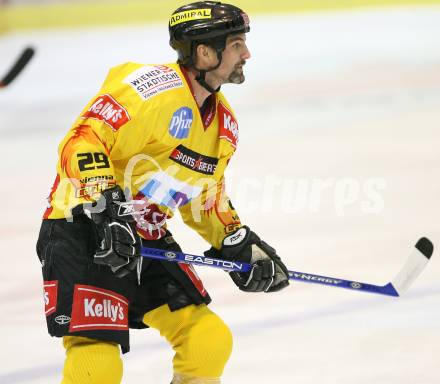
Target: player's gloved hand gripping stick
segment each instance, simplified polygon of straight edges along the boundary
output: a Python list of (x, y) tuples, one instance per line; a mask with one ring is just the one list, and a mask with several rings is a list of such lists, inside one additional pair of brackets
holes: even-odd
[[(411, 285), (424, 269), (433, 253), (433, 244), (426, 238), (421, 238), (416, 244), (414, 249), (401, 270), (392, 281), (382, 286), (365, 283), (326, 276), (294, 271), (288, 271), (289, 279), (304, 282), (343, 288), (370, 293), (397, 297), (402, 295)], [(181, 252), (173, 252), (157, 249), (142, 247), (141, 252), (142, 256), (155, 259), (187, 263), (218, 268), (231, 272), (250, 272), (255, 266), (247, 263), (203, 256), (193, 255)]]
[(262, 291), (269, 292), (279, 291), (289, 285), (289, 277), (287, 268), (276, 253), (275, 249), (262, 240), (252, 231), (245, 225), (224, 238), (222, 245), (220, 250), (213, 248), (205, 252), (205, 256), (212, 258), (217, 258), (232, 261), (237, 261), (250, 264), (250, 268), (248, 272), (239, 272), (231, 271), (230, 276), (239, 289), (248, 292), (258, 292)]

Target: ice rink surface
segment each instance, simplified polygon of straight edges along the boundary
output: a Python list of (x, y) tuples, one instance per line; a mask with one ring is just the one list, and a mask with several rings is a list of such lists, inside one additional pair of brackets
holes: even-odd
[[(240, 127), (240, 146), (228, 173), (228, 189), (242, 220), (276, 248), (290, 269), (380, 284), (392, 280), (420, 236), (427, 236), (440, 247), (440, 7), (423, 7), (255, 17), (247, 40), (253, 56), (246, 66), (247, 80), (242, 86), (223, 86), (236, 112)], [(109, 67), (127, 61), (158, 63), (175, 61), (163, 26), (25, 32), (0, 38), (0, 74), (27, 43), (37, 47), (37, 55), (17, 81), (0, 93), (1, 172), (2, 176), (0, 233), (2, 256), (0, 272), (1, 318), (0, 383), (58, 383), (65, 353), (58, 339), (48, 337), (44, 319), (40, 267), (34, 249), (45, 200), (54, 177), (57, 145), (83, 106), (97, 91)], [(296, 282), (279, 294), (245, 294), (239, 291), (224, 272), (198, 268), (214, 301), (210, 306), (229, 324), (235, 336), (233, 354), (224, 374), (224, 383), (369, 384), (440, 384), (440, 258), (435, 252), (430, 264), (406, 295), (396, 299)], [(154, 330), (132, 331), (132, 352), (125, 356), (124, 383), (170, 383), (172, 351)], [(169, 225), (186, 252), (200, 253), (209, 246), (181, 223), (177, 216)]]

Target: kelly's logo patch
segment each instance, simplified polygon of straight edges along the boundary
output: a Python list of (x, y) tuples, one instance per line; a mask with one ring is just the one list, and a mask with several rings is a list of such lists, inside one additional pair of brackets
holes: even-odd
[(238, 125), (231, 111), (225, 106), (220, 102), (218, 105), (219, 127), (219, 138), (225, 139), (231, 143), (234, 148), (237, 146), (239, 136)]
[(128, 330), (128, 300), (115, 292), (92, 286), (84, 285), (75, 285), (71, 319), (69, 330), (71, 332), (86, 330), (103, 330), (107, 329), (118, 330)]
[(45, 315), (48, 316), (56, 311), (57, 303), (57, 298), (58, 282), (57, 280), (55, 281), (44, 281), (43, 287), (43, 291), (45, 308)]
[(180, 145), (174, 149), (169, 158), (179, 164), (187, 168), (200, 173), (208, 175), (214, 175), (219, 159), (200, 154), (189, 149), (182, 145)]
[(130, 116), (123, 106), (116, 101), (113, 97), (108, 94), (105, 94), (98, 97), (89, 108), (82, 116), (82, 118), (91, 118), (103, 121), (105, 123), (111, 127), (113, 131), (117, 131), (121, 127), (130, 120)]

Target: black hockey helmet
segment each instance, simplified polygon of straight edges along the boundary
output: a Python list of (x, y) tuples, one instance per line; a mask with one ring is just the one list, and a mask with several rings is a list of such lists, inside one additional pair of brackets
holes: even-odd
[(220, 62), (221, 60), (221, 53), (225, 48), (227, 35), (238, 33), (246, 33), (250, 31), (248, 15), (237, 7), (219, 2), (211, 1), (200, 1), (179, 7), (171, 16), (169, 22), (170, 45), (178, 54), (178, 63), (185, 65), (191, 65), (194, 48), (200, 43), (204, 43), (210, 46), (216, 50)]

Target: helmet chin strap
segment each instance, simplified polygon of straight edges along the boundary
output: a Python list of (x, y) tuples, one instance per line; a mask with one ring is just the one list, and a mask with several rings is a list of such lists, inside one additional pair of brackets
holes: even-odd
[(215, 66), (207, 70), (201, 70), (194, 66), (194, 69), (198, 71), (199, 72), (195, 79), (198, 83), (210, 93), (212, 94), (220, 91), (221, 86), (220, 85), (217, 89), (213, 89), (206, 81), (206, 73), (212, 71), (216, 69), (221, 65), (222, 59), (222, 51), (218, 50), (217, 49), (217, 54), (218, 62)]

